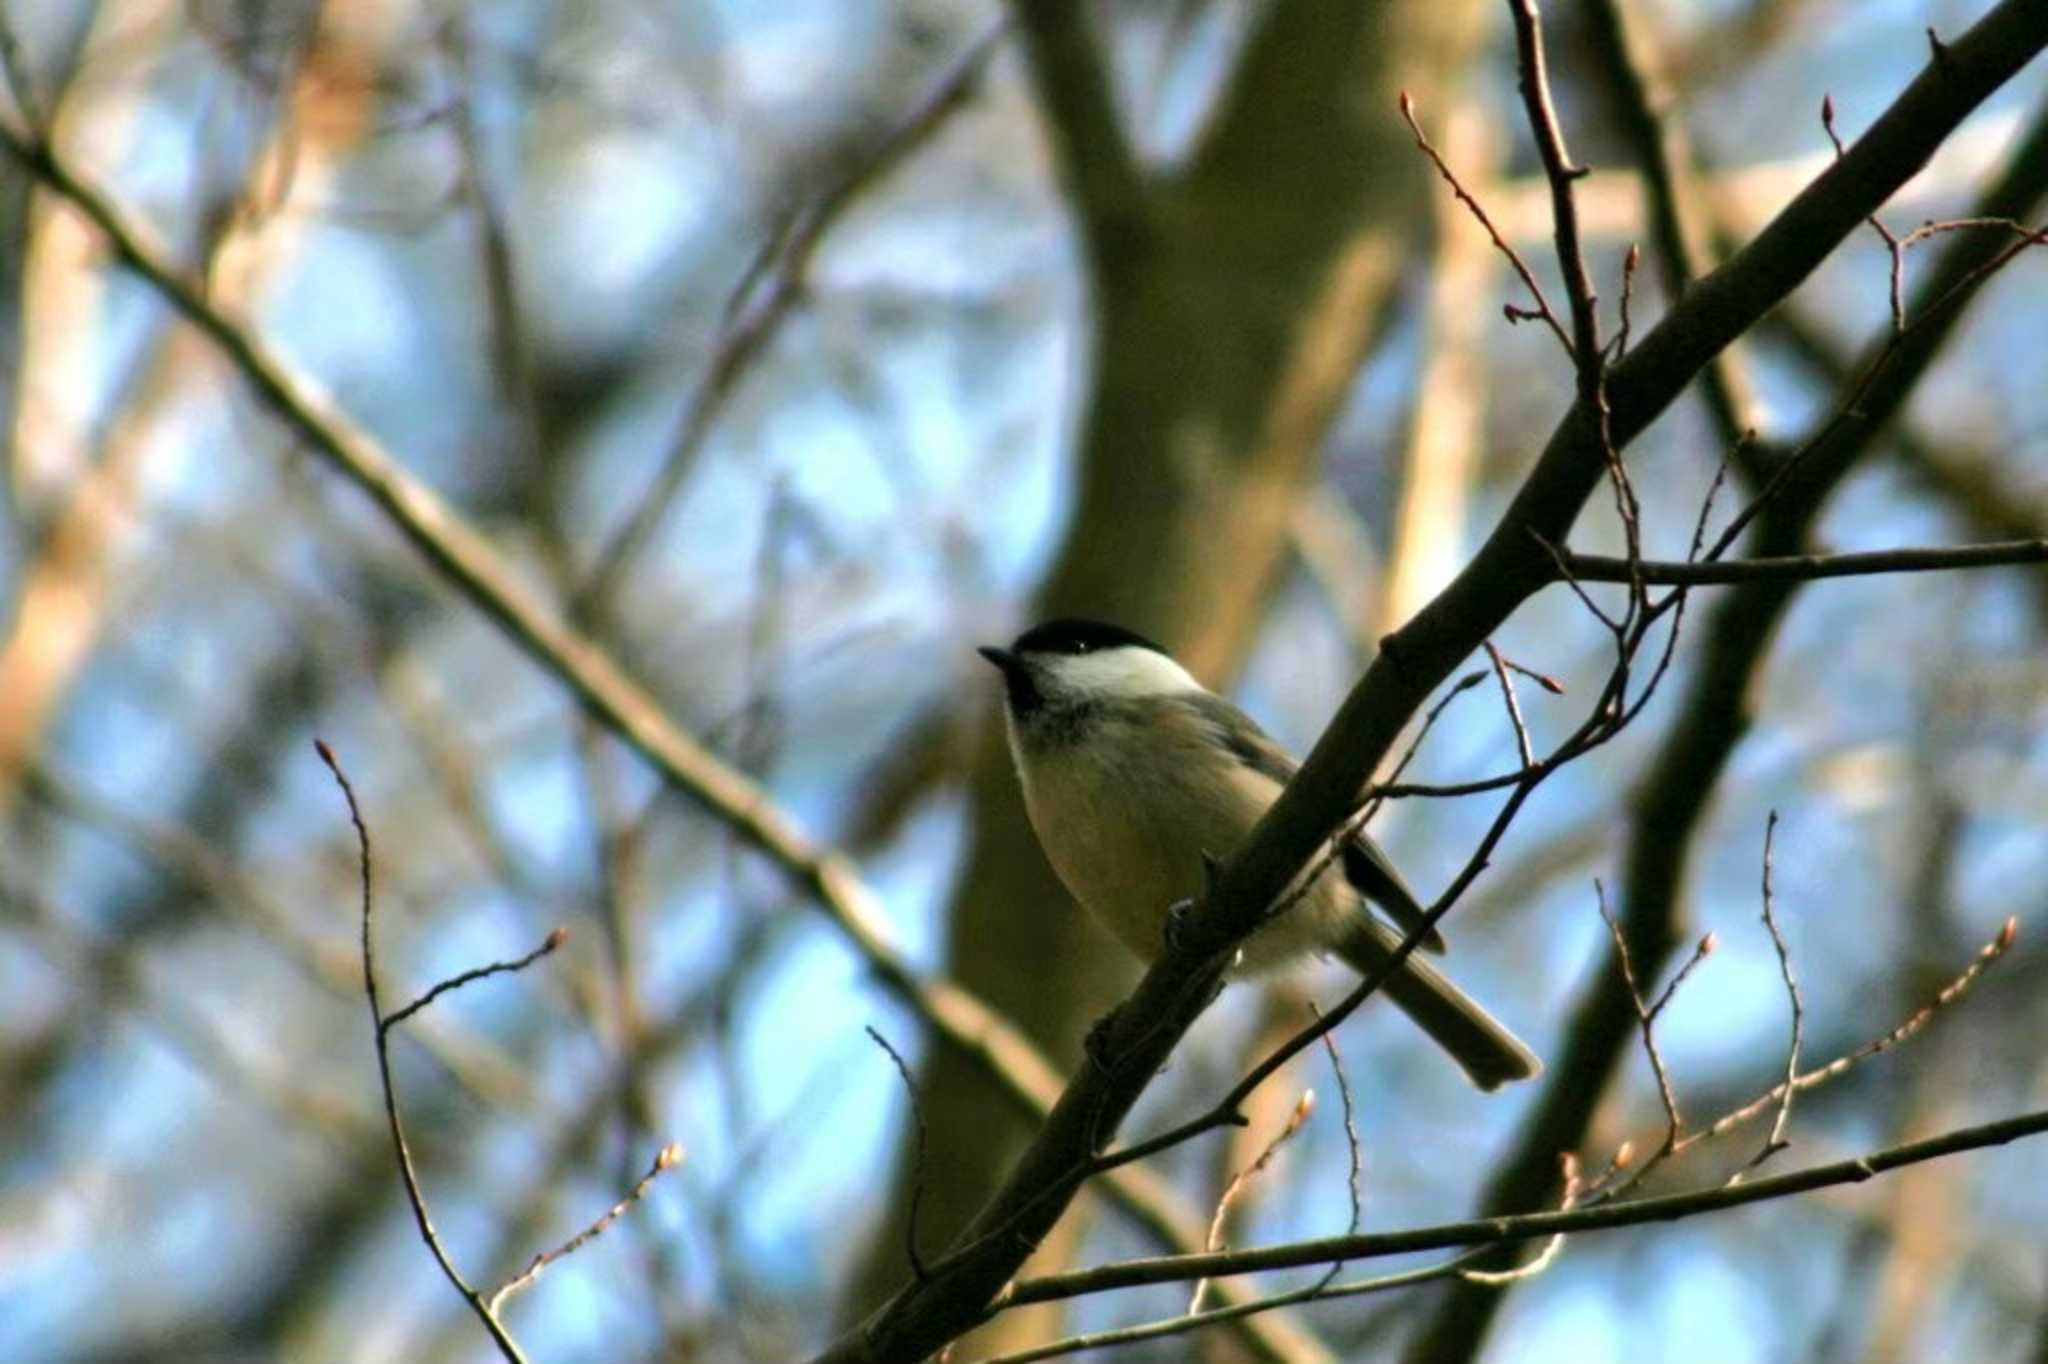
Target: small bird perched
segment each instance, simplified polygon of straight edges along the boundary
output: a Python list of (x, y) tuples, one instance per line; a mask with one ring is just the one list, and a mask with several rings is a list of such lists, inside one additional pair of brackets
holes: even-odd
[[(1249, 716), (1203, 687), (1159, 646), (1117, 625), (1063, 618), (1027, 630), (1009, 647), (978, 650), (1005, 678), (1009, 740), (1032, 826), (1065, 888), (1136, 954), (1149, 962), (1163, 946), (1169, 909), (1203, 891), (1203, 855), (1223, 856), (1240, 845), (1298, 767)], [(1331, 951), (1363, 974), (1381, 965), (1426, 913), (1383, 852), (1361, 832), (1297, 902), (1243, 942), (1238, 971), (1253, 974)], [(1411, 953), (1382, 990), (1485, 1090), (1541, 1073), (1541, 1062), (1514, 1035), (1427, 963)], [(1367, 900), (1383, 908), (1404, 932), (1372, 916)], [(1441, 953), (1443, 942), (1432, 932), (1421, 945)]]

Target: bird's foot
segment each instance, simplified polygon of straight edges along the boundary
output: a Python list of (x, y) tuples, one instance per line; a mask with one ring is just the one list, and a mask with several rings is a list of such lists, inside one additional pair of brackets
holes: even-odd
[(1122, 1011), (1120, 1003), (1094, 1022), (1084, 1039), (1084, 1053), (1097, 1070), (1106, 1077), (1114, 1073), (1115, 1069), (1114, 1059), (1109, 1054), (1110, 1039)]

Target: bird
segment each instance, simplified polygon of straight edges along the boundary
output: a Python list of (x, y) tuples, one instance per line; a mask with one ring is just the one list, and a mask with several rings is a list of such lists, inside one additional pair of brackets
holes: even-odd
[[(1121, 625), (1064, 617), (1035, 625), (1005, 647), (983, 646), (977, 650), (1003, 677), (1008, 742), (1030, 822), (1053, 869), (1070, 894), (1139, 957), (1149, 962), (1163, 949), (1173, 907), (1200, 895), (1206, 878), (1205, 860), (1234, 852), (1295, 772), (1298, 764), (1241, 709), (1210, 691), (1159, 645)], [(1230, 971), (1233, 976), (1261, 975), (1310, 957), (1333, 954), (1362, 974), (1378, 971), (1408, 932), (1424, 928), (1426, 912), (1386, 854), (1361, 830), (1297, 900), (1246, 938)], [(1484, 1091), (1541, 1074), (1541, 1061), (1517, 1036), (1413, 951), (1382, 985), (1382, 991)], [(1418, 946), (1441, 953), (1443, 940), (1430, 928)], [(1394, 922), (1373, 916), (1374, 904)]]

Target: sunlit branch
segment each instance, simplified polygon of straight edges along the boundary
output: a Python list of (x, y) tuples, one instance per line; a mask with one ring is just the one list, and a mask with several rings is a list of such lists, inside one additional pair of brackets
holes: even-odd
[[(982, 1067), (1008, 1097), (1034, 1118), (1044, 1116), (1060, 1094), (1061, 1073), (1017, 1028), (977, 997), (946, 978), (923, 975), (897, 945), (881, 901), (845, 855), (814, 840), (767, 792), (669, 719), (654, 697), (588, 636), (570, 627), (520, 580), (497, 549), (453, 508), (286, 364), (246, 326), (224, 313), (171, 262), (149, 233), (45, 144), (0, 121), (0, 145), (54, 193), (78, 208), (106, 237), (114, 253), (229, 359), (266, 407), (337, 471), (371, 498), (429, 563), (603, 724), (647, 760), (669, 784), (736, 831), (748, 844), (799, 882), (888, 990), (912, 1009), (924, 1024)], [(1166, 1245), (1199, 1245), (1199, 1219), (1161, 1178), (1147, 1170), (1121, 1171), (1105, 1185), (1112, 1200)]]
[(1865, 1155), (1747, 1183), (1568, 1210), (1472, 1220), (1398, 1232), (1373, 1233), (1298, 1242), (1270, 1248), (1129, 1261), (1076, 1272), (1023, 1279), (996, 1299), (997, 1309), (1143, 1285), (1386, 1256), (1462, 1246), (1495, 1246), (1547, 1237), (1671, 1221), (1866, 1180), (1897, 1169), (2048, 1133), (2048, 1110), (2040, 1110), (1874, 1151)]
[(1963, 569), (2048, 563), (2048, 540), (2030, 539), (1951, 547), (1928, 546), (1887, 550), (1691, 562), (1643, 560), (1632, 566), (1622, 557), (1564, 552), (1563, 559), (1574, 577), (1583, 582), (1626, 583), (1632, 571), (1639, 572), (1644, 583), (1663, 586), (1724, 585), (1763, 581), (1796, 582), (1851, 576), (1952, 571)]

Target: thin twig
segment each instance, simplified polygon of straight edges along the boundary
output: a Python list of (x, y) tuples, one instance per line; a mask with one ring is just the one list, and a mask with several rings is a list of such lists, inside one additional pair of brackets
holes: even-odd
[(1619, 630), (1621, 625), (1601, 608), (1585, 590), (1562, 547), (1537, 534), (1535, 539), (1552, 563), (1559, 581), (1563, 581), (1575, 594), (1584, 608), (1611, 634)]
[(1557, 1235), (1667, 1222), (1863, 1181), (1901, 1168), (2048, 1133), (2048, 1108), (1951, 1130), (1932, 1137), (1871, 1151), (1859, 1156), (1733, 1186), (1720, 1185), (1680, 1193), (1528, 1214), (1485, 1218), (1402, 1231), (1332, 1237), (1258, 1249), (1129, 1261), (1015, 1281), (997, 1300), (991, 1311), (1156, 1283), (1182, 1282), (1201, 1275), (1218, 1276), (1324, 1264), (1334, 1259), (1366, 1259), (1460, 1246), (1497, 1246)]
[[(1904, 333), (1906, 325), (1905, 310), (1903, 298), (1904, 244), (1886, 227), (1874, 211), (1866, 220), (1880, 238), (1888, 251), (1890, 264), (1889, 283), (1889, 301), (1894, 334)], [(1824, 130), (1833, 147), (1838, 161), (1845, 155), (1845, 147), (1834, 126), (1834, 108), (1831, 94), (1824, 94), (1820, 114)]]
[[(1864, 1061), (1900, 1046), (1928, 1025), (1938, 1013), (1961, 999), (1984, 972), (2004, 956), (2017, 939), (2017, 920), (2008, 917), (1997, 937), (1980, 949), (1971, 963), (1924, 1005), (1886, 1033), (1792, 1080), (1788, 1087), (1802, 1093), (1837, 1078)], [(1780, 1105), (1788, 1086), (1783, 1082), (1683, 1139), (1672, 1153), (1679, 1155), (1703, 1141), (1714, 1139)]]
[(1649, 1003), (1638, 977), (1624, 931), (1608, 906), (1603, 882), (1595, 878), (1597, 910), (1610, 935), (1615, 951), (1618, 968), (1635, 1013), (1644, 1048), (1655, 1078), (1666, 1119), (1666, 1130), (1660, 1150), (1668, 1151), (1676, 1146), (1684, 1126), (1674, 1087), (1655, 1036), (1655, 1022), (1658, 1014), (1690, 970), (1712, 950), (1712, 934), (1702, 938), (1691, 960), (1675, 975), (1664, 993), (1654, 1006)]
[[(1566, 1240), (1563, 1232), (1552, 1236), (1537, 1255), (1528, 1261), (1511, 1269), (1492, 1271), (1475, 1268), (1459, 1270), (1460, 1277), (1477, 1284), (1502, 1287), (1538, 1276), (1552, 1266), (1560, 1255)], [(1559, 1157), (1562, 1192), (1559, 1207), (1561, 1211), (1570, 1211), (1576, 1204), (1582, 1188), (1579, 1163), (1573, 1152), (1563, 1152)]]
[(567, 929), (558, 926), (551, 931), (541, 944), (523, 956), (468, 970), (438, 983), (410, 1003), (394, 1011), (383, 1019), (380, 1026), (387, 1030), (417, 1013), (442, 995), (490, 976), (522, 970), (556, 950), (567, 940)]
[(1510, 0), (1518, 57), (1518, 82), (1525, 110), (1550, 189), (1556, 250), (1572, 318), (1571, 352), (1577, 369), (1582, 397), (1592, 397), (1602, 370), (1594, 294), (1580, 241), (1574, 183), (1588, 172), (1571, 161), (1550, 95), (1540, 17), (1535, 0)]
[(1693, 953), (1672, 977), (1650, 1009), (1650, 1017), (1653, 1022), (1659, 1017), (1675, 996), (1677, 991), (1704, 959), (1716, 950), (1718, 939), (1714, 933), (1710, 932), (1703, 935), (1696, 945)]
[(372, 842), (353, 788), (332, 749), (323, 740), (315, 740), (316, 752), (333, 776), (344, 797), (358, 842), (361, 892), (361, 944), (364, 990), (373, 1027), (375, 1053), (387, 1124), (405, 1193), (419, 1232), (449, 1283), (478, 1317), (502, 1356), (511, 1364), (526, 1364), (524, 1355), (489, 1303), (465, 1280), (446, 1251), (433, 1224), (401, 1123), (389, 1058), (389, 1031), (379, 1003), (374, 960), (374, 884)]
[[(1301, 1093), (1284, 1124), (1265, 1145), (1251, 1163), (1234, 1173), (1217, 1198), (1205, 1241), (1205, 1249), (1212, 1252), (1220, 1249), (1226, 1220), (1232, 1205), (1249, 1182), (1267, 1169), (1280, 1150), (1300, 1130), (1312, 1113), (1315, 1105), (1315, 1092), (1309, 1088)], [(1191, 1289), (1186, 1315), (1200, 1313), (1210, 1283), (1207, 1279), (1197, 1279)]]
[(915, 1278), (922, 1283), (928, 1276), (918, 1244), (918, 1233), (925, 1188), (925, 1174), (928, 1145), (928, 1130), (916, 1081), (902, 1056), (876, 1028), (864, 1025), (865, 1033), (891, 1060), (907, 1093), (916, 1136), (910, 1198), (905, 1224), (905, 1242), (906, 1256)]
[[(1687, 563), (1696, 562), (1700, 559), (1713, 506), (1726, 481), (1730, 464), (1739, 455), (1739, 449), (1725, 451), (1702, 499), (1687, 553)], [(1755, 431), (1751, 429), (1744, 432), (1737, 447), (1747, 447), (1755, 442)], [(1635, 571), (1642, 573), (1648, 565), (1638, 564)]]
[(586, 1227), (554, 1249), (535, 1255), (526, 1268), (495, 1291), (487, 1302), (493, 1314), (498, 1311), (506, 1299), (532, 1285), (547, 1267), (573, 1253), (601, 1234), (617, 1219), (643, 1198), (657, 1178), (666, 1171), (680, 1165), (685, 1156), (680, 1143), (669, 1143), (658, 1151), (649, 1169), (627, 1194)]
[[(1369, 802), (1405, 797), (1452, 798), (1521, 787), (1532, 779), (1539, 779), (1612, 740), (1632, 723), (1657, 690), (1674, 656), (1687, 593), (1681, 588), (1637, 608), (1632, 597), (1631, 620), (1618, 622), (1605, 616), (1561, 566), (1583, 602), (1617, 634), (1616, 663), (1580, 726), (1539, 762), (1507, 772), (1462, 783), (1389, 783), (1372, 786), (1365, 795)], [(1669, 613), (1673, 622), (1656, 665), (1633, 702), (1626, 699), (1630, 661), (1641, 648), (1655, 624)]]
[(1530, 679), (1551, 695), (1559, 696), (1568, 695), (1568, 689), (1564, 683), (1554, 676), (1540, 672), (1504, 656), (1503, 661), (1507, 669)]
[(1437, 1265), (1338, 1284), (1322, 1283), (1191, 1315), (1184, 1314), (1129, 1326), (1071, 1336), (1015, 1352), (974, 1360), (968, 1364), (1019, 1364), (1162, 1338), (1183, 1335), (1256, 1314), (1313, 1301), (1324, 1301), (1414, 1287), (1451, 1277), (1491, 1252), (1486, 1250), (1463, 1253)]
[(1325, 1033), (1322, 1039), (1340, 1095), (1342, 1118), (1348, 1153), (1347, 1186), (1349, 1209), (1347, 1233), (1356, 1232), (1362, 1222), (1362, 1141), (1357, 1127), (1353, 1095), (1333, 1033)]
[(1879, 574), (1940, 572), (1974, 568), (2024, 565), (2048, 562), (2048, 540), (2030, 539), (1961, 546), (1925, 546), (1876, 551), (1778, 556), (1734, 560), (1630, 561), (1621, 557), (1564, 552), (1563, 562), (1575, 579), (1585, 582), (1628, 582), (1633, 571), (1649, 586), (1730, 585), (1761, 581), (1794, 582)]
[(1611, 359), (1617, 360), (1625, 357), (1632, 328), (1632, 306), (1635, 278), (1641, 262), (1641, 251), (1637, 244), (1631, 243), (1624, 256), (1618, 310), (1619, 319), (1617, 332), (1611, 344)]
[[(1353, 1096), (1335, 1040), (1335, 1032), (1324, 1032), (1320, 1041), (1330, 1061), (1332, 1072), (1339, 1090), (1343, 1125), (1348, 1157), (1347, 1186), (1349, 1213), (1346, 1234), (1356, 1234), (1362, 1222), (1362, 1145), (1356, 1124)], [(1328, 1288), (1345, 1267), (1341, 1260), (1330, 1264), (1312, 1288)]]
[(1399, 96), (1400, 111), (1418, 147), (1431, 161), (1440, 176), (1486, 232), (1496, 248), (1507, 260), (1535, 301), (1534, 310), (1508, 305), (1504, 311), (1509, 321), (1540, 320), (1549, 328), (1570, 357), (1573, 353), (1571, 340), (1548, 301), (1533, 272), (1514, 247), (1503, 237), (1479, 201), (1467, 191), (1455, 173), (1422, 131), (1416, 118), (1411, 96), (1404, 89)]
[[(1418, 754), (1424, 740), (1453, 701), (1485, 680), (1486, 674), (1483, 670), (1474, 670), (1459, 677), (1430, 708), (1415, 735), (1389, 775), (1387, 782), (1361, 802), (1353, 819), (1339, 832), (1346, 840), (1365, 826), (1377, 812), (1385, 797), (1381, 792), (1397, 781)], [(1328, 851), (1333, 855), (1338, 845), (1333, 843)]]
[(1536, 761), (1532, 744), (1521, 711), (1516, 693), (1503, 658), (1494, 644), (1489, 639), (1484, 646), (1502, 693), (1504, 705), (1516, 739), (1518, 755), (1523, 769), (1533, 768)]
[[(1804, 1004), (1793, 968), (1789, 948), (1776, 918), (1773, 879), (1774, 837), (1779, 818), (1776, 809), (1768, 814), (1762, 862), (1761, 885), (1761, 918), (1768, 932), (1778, 959), (1790, 1009), (1789, 1040), (1782, 1096), (1769, 1135), (1747, 1169), (1755, 1169), (1788, 1145), (1784, 1137), (1794, 1097), (1804, 1034)], [(1739, 1180), (1746, 1171), (1736, 1173)]]
[[(1662, 1147), (1640, 1166), (1635, 1163), (1632, 1142), (1623, 1141), (1606, 1172), (1588, 1186), (1598, 1193), (1587, 1202), (1608, 1202), (1622, 1196), (1662, 1162), (1680, 1157), (1701, 1143), (1714, 1140), (1772, 1110), (1782, 1107), (1788, 1090), (1803, 1092), (1834, 1080), (1867, 1059), (1898, 1047), (1925, 1027), (1941, 1011), (1962, 998), (1981, 975), (2010, 949), (2016, 939), (2016, 920), (2008, 918), (1998, 936), (1979, 950), (1969, 965), (1924, 1005), (1888, 1032), (1812, 1070), (1800, 1074), (1787, 1085), (1784, 1081), (1666, 1148)], [(1614, 1177), (1625, 1173), (1627, 1177), (1617, 1184)]]

